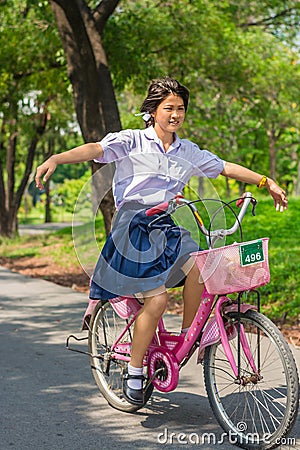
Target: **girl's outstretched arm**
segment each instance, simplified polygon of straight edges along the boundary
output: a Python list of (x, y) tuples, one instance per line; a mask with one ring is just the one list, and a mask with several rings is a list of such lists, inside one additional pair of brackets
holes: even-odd
[(43, 190), (43, 182), (46, 182), (54, 172), (58, 164), (69, 164), (89, 161), (103, 156), (103, 149), (99, 143), (87, 143), (62, 153), (57, 154), (53, 155), (37, 168), (35, 180), (36, 182), (36, 187)]
[(281, 212), (287, 208), (288, 202), (285, 191), (277, 185), (275, 181), (270, 178), (255, 172), (240, 165), (226, 161), (224, 170), (221, 174), (227, 177), (240, 181), (251, 184), (255, 184), (259, 187), (266, 186), (270, 194), (274, 200), (274, 205), (277, 211), (280, 210)]

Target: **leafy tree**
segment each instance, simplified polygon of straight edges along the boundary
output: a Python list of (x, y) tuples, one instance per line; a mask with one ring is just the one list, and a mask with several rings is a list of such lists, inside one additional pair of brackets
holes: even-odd
[(1, 128), (0, 141), (0, 235), (7, 236), (13, 236), (17, 231), (18, 226), (17, 215), (23, 195), (33, 175), (34, 159), (39, 156), (43, 159), (55, 151), (55, 143), (58, 144), (61, 128), (69, 128), (74, 114), (73, 103), (68, 88), (69, 82), (61, 68), (65, 64), (58, 34), (53, 23), (52, 14), (47, 2), (35, 2), (34, 9), (31, 2), (8, 0), (0, 4), (0, 43), (2, 51), (0, 57), (0, 124)]
[[(255, 78), (255, 84), (252, 93), (252, 101), (255, 100), (256, 104), (254, 111), (261, 118), (267, 136), (269, 153), (270, 169), (270, 174), (274, 179), (279, 174), (277, 169), (278, 159), (278, 154), (281, 149), (287, 148), (300, 143), (299, 136), (294, 134), (288, 145), (286, 138), (286, 134), (290, 134), (291, 129), (299, 129), (300, 124), (299, 105), (299, 93), (300, 71), (299, 65), (295, 64), (298, 57), (295, 53), (285, 46), (273, 45), (269, 47), (269, 53), (264, 60), (264, 69), (259, 72)], [(265, 39), (265, 48), (267, 47)], [(284, 175), (285, 171), (280, 173)]]
[[(38, 65), (41, 49), (38, 45), (43, 23), (36, 15), (35, 20), (29, 15), (24, 2), (17, 4), (11, 1), (7, 1), (1, 4), (0, 17), (0, 24), (1, 33), (0, 37), (1, 53), (0, 91), (1, 103), (0, 124), (1, 122), (0, 161), (0, 235), (12, 236), (17, 230), (17, 214), (26, 185), (30, 175), (38, 142), (45, 131), (49, 116), (49, 107), (51, 99), (51, 94), (42, 95), (34, 78)], [(20, 177), (16, 177), (16, 167), (21, 164), (23, 173)], [(44, 59), (38, 70), (45, 72), (45, 67)], [(19, 152), (18, 147), (23, 145), (23, 149)], [(35, 39), (36, 46), (32, 45)]]
[[(119, 0), (104, 0), (96, 4), (80, 0), (50, 0), (49, 2), (53, 10), (65, 53), (68, 67), (68, 75), (72, 84), (77, 118), (85, 141), (97, 141), (109, 132), (121, 130), (121, 126), (116, 99), (106, 55), (102, 40), (103, 33), (106, 22), (118, 4)], [(105, 220), (106, 232), (109, 233), (114, 204), (112, 195), (110, 190), (102, 199), (100, 208)], [(102, 177), (109, 172), (99, 170), (99, 164), (91, 163), (94, 175), (93, 180), (98, 186), (98, 192), (105, 187), (110, 188), (111, 184), (111, 177)]]
[(222, 82), (206, 81), (206, 88), (204, 92), (195, 92), (196, 103), (193, 109), (199, 112), (192, 119), (188, 118), (190, 125), (203, 143), (218, 149), (224, 159), (230, 158), (238, 162), (268, 173), (274, 178), (286, 178), (286, 167), (276, 163), (282, 159), (278, 158), (281, 148), (287, 154), (288, 148), (292, 148), (299, 143), (299, 120), (298, 91), (300, 71), (299, 66), (295, 63), (297, 55), (271, 35), (266, 35), (259, 31), (251, 32), (245, 36), (242, 32), (239, 48), (239, 61), (248, 77), (238, 84), (238, 79), (234, 90), (230, 89)]
[[(289, 130), (298, 130), (298, 107), (292, 107), (298, 81), (298, 67), (290, 62), (296, 59), (287, 53), (296, 43), (295, 37), (299, 31), (299, 4), (297, 0), (225, 1), (194, 0), (162, 1), (158, 3), (154, 0), (101, 0), (49, 0), (64, 49), (62, 53), (47, 1), (26, 0), (1, 2), (1, 66), (0, 93), (2, 100), (2, 149), (8, 149), (17, 131), (12, 126), (21, 125), (20, 116), (24, 119), (21, 132), (17, 133), (17, 149), (34, 134), (33, 117), (37, 120), (47, 106), (47, 129), (59, 133), (59, 127), (50, 127), (61, 103), (54, 103), (58, 91), (64, 102), (69, 90), (63, 71), (66, 58), (67, 72), (72, 87), (77, 118), (85, 141), (96, 141), (109, 132), (119, 130), (121, 126), (116, 97), (126, 90), (139, 95), (145, 91), (145, 86), (151, 78), (167, 74), (177, 77), (189, 86), (192, 92), (191, 111), (202, 113), (187, 116), (188, 136), (219, 150), (229, 159), (248, 160), (255, 157), (266, 164), (266, 156), (260, 149), (270, 142), (267, 132), (275, 124), (276, 149), (287, 156), (290, 149), (294, 156), (298, 133)], [(101, 205), (108, 231), (113, 207), (112, 198), (108, 197)], [(45, 152), (55, 151), (57, 141), (45, 135), (43, 146)], [(4, 176), (3, 165), (7, 157), (1, 156), (2, 168), (2, 193), (7, 182)], [(108, 178), (98, 182), (106, 191), (111, 184)], [(34, 95), (27, 106), (29, 113), (25, 116), (24, 109), (30, 95)], [(137, 123), (126, 114), (126, 124)], [(289, 90), (291, 78), (296, 75), (295, 82)], [(0, 210), (5, 207), (2, 194)], [(54, 112), (49, 123), (49, 109)], [(13, 169), (10, 163), (10, 180)], [(132, 112), (137, 107), (133, 101)], [(67, 113), (72, 112), (68, 104)]]
[[(290, 129), (298, 129), (299, 115), (293, 106), (297, 100), (297, 92), (299, 81), (298, 52), (293, 50), (299, 26), (300, 7), (298, 1), (264, 1), (260, 2), (214, 1), (197, 0), (172, 2), (162, 1), (157, 9), (157, 2), (122, 1), (123, 8), (116, 11), (107, 24), (104, 42), (117, 89), (123, 89), (127, 84), (138, 93), (144, 84), (145, 74), (158, 75), (169, 73), (179, 78), (189, 86), (192, 92), (191, 109), (194, 115), (188, 115), (185, 128), (187, 136), (198, 139), (199, 144), (217, 150), (225, 158), (249, 165), (254, 163), (275, 178), (283, 173), (277, 173), (277, 157), (281, 145), (287, 148), (285, 132), (290, 133)], [(297, 136), (295, 140), (290, 143), (291, 148), (297, 141)], [(264, 151), (267, 146), (269, 155)]]

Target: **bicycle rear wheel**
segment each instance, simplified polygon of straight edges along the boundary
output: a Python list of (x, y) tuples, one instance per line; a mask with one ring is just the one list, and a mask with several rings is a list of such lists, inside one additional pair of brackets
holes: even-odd
[[(127, 412), (134, 412), (143, 407), (133, 405), (124, 399), (122, 388), (122, 381), (123, 373), (128, 363), (111, 356), (111, 347), (127, 325), (125, 320), (119, 317), (111, 306), (109, 301), (102, 306), (100, 302), (96, 307), (91, 319), (88, 338), (89, 348), (89, 352), (93, 355), (90, 359), (92, 371), (96, 383), (104, 397), (111, 406), (119, 410)], [(129, 348), (126, 356), (129, 356), (131, 345), (131, 337), (132, 339), (131, 328), (124, 335), (119, 343)], [(151, 383), (145, 392), (145, 404), (149, 399), (153, 391), (153, 386)], [(148, 380), (145, 380), (146, 385)]]
[[(265, 316), (253, 310), (240, 314), (240, 322), (244, 327), (249, 345), (256, 364), (259, 369), (260, 379), (256, 377), (242, 350), (241, 351), (240, 376), (244, 378), (244, 385), (238, 384), (223, 349), (222, 345), (218, 343), (206, 348), (204, 359), (204, 376), (206, 389), (211, 406), (218, 421), (227, 434), (232, 443), (246, 449), (271, 449), (279, 446), (292, 428), (297, 416), (299, 397), (299, 383), (296, 365), (290, 349), (277, 327)], [(229, 343), (237, 362), (238, 339), (236, 335)], [(228, 319), (228, 325), (238, 323), (238, 315), (235, 311), (227, 315)]]

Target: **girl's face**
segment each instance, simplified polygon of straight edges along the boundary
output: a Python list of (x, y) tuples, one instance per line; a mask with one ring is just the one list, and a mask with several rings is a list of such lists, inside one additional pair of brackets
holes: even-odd
[(155, 130), (159, 133), (161, 131), (165, 133), (172, 133), (177, 131), (183, 123), (185, 118), (185, 109), (183, 99), (179, 96), (172, 94), (170, 94), (160, 103), (156, 110), (153, 114), (154, 120), (154, 126)]

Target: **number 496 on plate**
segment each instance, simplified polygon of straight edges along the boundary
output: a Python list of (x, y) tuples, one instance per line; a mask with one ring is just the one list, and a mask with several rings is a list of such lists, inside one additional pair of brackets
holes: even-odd
[(239, 246), (240, 260), (241, 266), (247, 266), (253, 264), (259, 263), (264, 261), (266, 259), (265, 258), (262, 239), (248, 243), (244, 243)]

